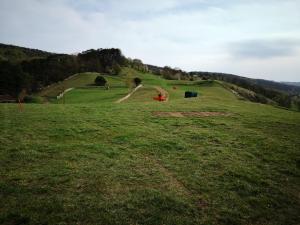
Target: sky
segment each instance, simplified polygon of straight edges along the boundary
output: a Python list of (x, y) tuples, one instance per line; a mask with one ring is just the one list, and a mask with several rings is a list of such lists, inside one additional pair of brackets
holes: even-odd
[(231, 73), (244, 76), (279, 81), (300, 81), (300, 0), (0, 0), (0, 42), (60, 53), (75, 53), (94, 48), (120, 48), (126, 57), (141, 59), (144, 63), (163, 66), (177, 67), (187, 71), (205, 71)]

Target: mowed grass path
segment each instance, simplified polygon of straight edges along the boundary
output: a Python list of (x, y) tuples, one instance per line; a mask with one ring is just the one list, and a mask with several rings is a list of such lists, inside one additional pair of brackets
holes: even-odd
[[(298, 224), (300, 207), (299, 196), (299, 179), (300, 113), (280, 109), (265, 105), (236, 100), (235, 96), (214, 82), (195, 85), (190, 82), (164, 81), (141, 74), (149, 79), (143, 90), (145, 98), (136, 96), (131, 100), (118, 104), (106, 100), (72, 104), (71, 100), (87, 94), (84, 101), (93, 99), (97, 90), (90, 90), (86, 93), (80, 93), (81, 89), (72, 91), (66, 104), (29, 104), (24, 106), (24, 111), (20, 112), (16, 104), (1, 104), (0, 198), (0, 223), (7, 224), (161, 224)], [(153, 116), (153, 111), (212, 111), (229, 112), (232, 116), (222, 117), (201, 117), (166, 118)], [(169, 91), (170, 101), (166, 103), (144, 100), (153, 95), (152, 86), (159, 84)], [(193, 99), (182, 99), (183, 94), (186, 89), (200, 91), (200, 97)], [(100, 90), (99, 98), (107, 99), (105, 90)], [(110, 89), (113, 96), (117, 89)]]

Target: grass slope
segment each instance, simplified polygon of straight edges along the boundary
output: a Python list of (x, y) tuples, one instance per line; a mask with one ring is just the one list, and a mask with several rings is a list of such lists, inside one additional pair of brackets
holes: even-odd
[[(77, 74), (61, 82), (52, 85), (46, 88), (37, 95), (44, 97), (50, 100), (55, 103), (61, 103), (63, 100), (56, 101), (56, 96), (63, 92), (65, 90), (69, 88), (76, 88), (71, 91), (66, 93), (65, 98), (65, 103), (70, 104), (95, 103), (99, 102), (103, 103), (106, 102), (111, 103), (123, 97), (130, 92), (133, 87), (131, 84), (131, 80), (136, 77), (138, 77), (142, 79), (145, 88), (141, 90), (138, 94), (134, 95), (131, 101), (135, 101), (137, 97), (137, 101), (141, 101), (152, 100), (155, 95), (157, 95), (157, 91), (155, 90), (154, 86), (158, 86), (167, 87), (167, 84), (165, 80), (161, 78), (151, 74), (145, 73), (140, 73), (132, 69), (128, 68), (124, 68), (122, 74), (118, 76), (113, 76), (96, 73), (85, 73)], [(99, 75), (103, 75), (108, 82), (111, 90), (106, 90), (102, 87), (97, 87), (93, 86), (95, 78)]]
[[(75, 88), (72, 93), (68, 92), (66, 94), (66, 101), (69, 103), (86, 103), (90, 102), (91, 103), (95, 101), (102, 101), (108, 97), (107, 101), (111, 102), (112, 98), (116, 99), (120, 96), (124, 95), (128, 92), (128, 88), (126, 87), (122, 76), (115, 76), (103, 75), (110, 85), (110, 87), (114, 90), (108, 93), (103, 87), (98, 87), (94, 86), (94, 82), (95, 78), (102, 74), (96, 73), (80, 73), (82, 74), (77, 74), (61, 82), (52, 85), (46, 88), (39, 93), (39, 96), (46, 97), (44, 98), (52, 99), (52, 102), (59, 102), (61, 101), (56, 101), (56, 97), (65, 90), (71, 88)], [(113, 97), (114, 94), (116, 94), (117, 98)]]
[(81, 74), (77, 74), (61, 82), (51, 85), (40, 92), (39, 95), (44, 97), (53, 98), (55, 97), (65, 90), (65, 89), (77, 87), (83, 87), (94, 84), (94, 81), (98, 74), (99, 73), (83, 73)]
[[(184, 224), (298, 224), (300, 207), (299, 192), (299, 177), (300, 113), (280, 109), (265, 105), (238, 100), (234, 95), (215, 82), (196, 83), (181, 81), (166, 81), (150, 74), (141, 74), (127, 68), (119, 81), (120, 86), (128, 76), (139, 76), (143, 79), (145, 87), (137, 92), (131, 99), (119, 104), (113, 102), (120, 90), (116, 87), (108, 91), (93, 89), (76, 89), (68, 93), (66, 104), (27, 104), (21, 113), (16, 104), (1, 104), (0, 117), (1, 141), (0, 162), (0, 224), (7, 224)], [(195, 117), (167, 118), (152, 116), (153, 111), (213, 111), (230, 112), (232, 116), (199, 118)], [(170, 93), (170, 101), (166, 103), (148, 101), (154, 93), (154, 85), (160, 85)], [(181, 98), (185, 90), (199, 91), (200, 97), (192, 99)]]

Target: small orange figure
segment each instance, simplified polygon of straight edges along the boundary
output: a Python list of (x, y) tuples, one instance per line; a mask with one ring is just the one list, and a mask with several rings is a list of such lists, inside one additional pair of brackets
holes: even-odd
[(159, 101), (165, 101), (166, 99), (165, 95), (164, 97), (160, 92), (158, 95), (158, 97), (154, 97), (153, 99)]

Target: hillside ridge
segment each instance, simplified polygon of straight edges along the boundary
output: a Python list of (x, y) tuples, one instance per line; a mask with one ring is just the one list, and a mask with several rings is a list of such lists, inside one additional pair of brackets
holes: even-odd
[(37, 49), (35, 49), (13, 45), (0, 43), (0, 61), (3, 60), (16, 62), (25, 60), (29, 60), (35, 58), (44, 58), (57, 53), (53, 53)]
[(0, 95), (9, 95), (17, 98), (20, 92), (25, 90), (27, 94), (35, 93), (52, 84), (63, 80), (77, 73), (88, 72), (92, 72), (103, 73), (113, 75), (119, 75), (123, 67), (127, 66), (142, 72), (149, 72), (160, 76), (168, 80), (215, 80), (224, 81), (256, 93), (255, 95), (250, 95), (238, 88), (233, 91), (242, 91), (238, 94), (245, 96), (247, 100), (268, 104), (271, 102), (277, 104), (282, 107), (296, 109), (300, 110), (300, 87), (282, 83), (260, 79), (253, 79), (231, 74), (195, 71), (189, 72), (184, 71), (178, 68), (172, 68), (167, 66), (161, 67), (145, 64), (141, 60), (127, 58), (123, 55), (120, 49), (91, 49), (78, 54), (79, 55), (57, 54), (42, 51), (35, 49), (31, 49), (10, 45), (0, 44), (0, 79), (1, 83), (0, 88)]

